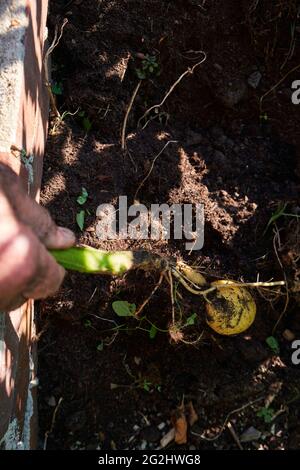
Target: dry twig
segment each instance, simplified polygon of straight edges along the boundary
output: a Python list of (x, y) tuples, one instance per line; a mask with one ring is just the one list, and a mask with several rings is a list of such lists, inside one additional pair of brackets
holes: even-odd
[(127, 124), (129, 116), (131, 110), (135, 99), (137, 95), (139, 89), (141, 85), (142, 81), (140, 80), (137, 85), (134, 91), (128, 106), (124, 119), (122, 128), (121, 139), (121, 146), (122, 150), (125, 150), (126, 148), (126, 132)]
[(57, 108), (54, 96), (52, 91), (49, 74), (49, 70), (48, 66), (49, 58), (54, 49), (57, 47), (62, 37), (63, 31), (65, 26), (68, 22), (68, 18), (64, 18), (62, 25), (60, 29), (60, 33), (58, 35), (58, 26), (56, 25), (55, 29), (54, 38), (51, 45), (49, 47), (45, 54), (44, 59), (45, 80), (45, 84), (47, 88), (51, 104), (51, 107), (56, 117), (59, 118), (61, 117), (60, 113)]
[(201, 61), (200, 61), (193, 66), (194, 67), (189, 67), (173, 84), (168, 91), (162, 100), (159, 104), (154, 105), (148, 109), (140, 119), (139, 118), (138, 125), (139, 125), (142, 120), (153, 110), (158, 110), (165, 102), (170, 95), (174, 90), (176, 87), (186, 75), (193, 74), (195, 69), (200, 65), (206, 60), (206, 54), (203, 50), (202, 52), (204, 56)]
[(136, 191), (134, 197), (134, 199), (135, 201), (140, 190), (151, 174), (153, 170), (155, 162), (163, 152), (170, 143), (177, 143), (177, 141), (173, 140), (169, 140), (160, 151), (154, 158), (151, 164), (151, 166), (148, 173), (147, 174), (139, 185)]

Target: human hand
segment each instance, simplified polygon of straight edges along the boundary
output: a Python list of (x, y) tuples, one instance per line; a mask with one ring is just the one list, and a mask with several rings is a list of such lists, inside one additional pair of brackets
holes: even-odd
[(40, 206), (28, 196), (21, 186), (15, 173), (6, 166), (0, 163), (0, 310), (5, 311), (12, 310), (20, 306), (29, 298), (38, 299), (48, 297), (57, 291), (63, 280), (65, 273), (64, 269), (56, 263), (53, 257), (48, 253), (47, 249), (65, 249), (75, 244), (75, 236), (70, 230), (56, 225), (46, 209)]

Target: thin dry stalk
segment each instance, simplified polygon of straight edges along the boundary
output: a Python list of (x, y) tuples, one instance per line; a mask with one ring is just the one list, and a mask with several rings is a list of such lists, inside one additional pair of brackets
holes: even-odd
[(51, 105), (52, 110), (56, 117), (59, 118), (61, 117), (60, 113), (57, 108), (54, 96), (52, 90), (49, 75), (49, 67), (48, 69), (49, 58), (54, 49), (57, 47), (62, 37), (64, 28), (67, 23), (68, 23), (68, 19), (64, 18), (62, 25), (60, 29), (60, 33), (58, 35), (58, 25), (56, 25), (55, 29), (54, 38), (51, 45), (49, 47), (45, 54), (44, 59), (45, 80), (45, 84), (47, 88)]
[(134, 91), (128, 106), (124, 119), (122, 128), (121, 139), (121, 147), (123, 151), (126, 149), (126, 131), (128, 119), (134, 102), (142, 82), (140, 79)]
[(145, 183), (150, 176), (152, 172), (156, 161), (166, 148), (170, 143), (177, 143), (177, 141), (173, 140), (169, 140), (160, 151), (154, 158), (152, 161), (151, 166), (149, 171), (142, 181), (139, 185), (136, 191), (134, 196), (134, 200), (138, 199), (137, 198), (138, 193)]
[(206, 54), (204, 51), (200, 51), (202, 52), (204, 56), (201, 61), (200, 61), (190, 68), (190, 67), (175, 81), (166, 94), (160, 103), (153, 106), (149, 108), (139, 120), (138, 122), (138, 126), (139, 126), (141, 121), (153, 110), (158, 110), (165, 102), (177, 86), (182, 80), (186, 75), (193, 74), (195, 69), (200, 65), (206, 60)]

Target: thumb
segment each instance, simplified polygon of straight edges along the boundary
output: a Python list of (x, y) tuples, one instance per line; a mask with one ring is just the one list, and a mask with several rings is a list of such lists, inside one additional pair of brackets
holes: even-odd
[(74, 245), (76, 240), (73, 232), (65, 227), (60, 227), (55, 224), (48, 211), (26, 195), (22, 202), (19, 202), (17, 209), (17, 215), (20, 221), (22, 221), (25, 225), (29, 226), (42, 243), (49, 249), (62, 249), (70, 247)]
[(2, 170), (0, 173), (0, 182), (4, 188), (6, 196), (13, 209), (17, 219), (25, 225), (31, 228), (32, 230), (42, 243), (49, 249), (63, 249), (75, 245), (75, 236), (72, 231), (66, 228), (57, 226), (52, 219), (48, 211), (42, 207), (34, 200), (29, 197), (20, 184), (15, 174), (8, 168), (0, 168)]

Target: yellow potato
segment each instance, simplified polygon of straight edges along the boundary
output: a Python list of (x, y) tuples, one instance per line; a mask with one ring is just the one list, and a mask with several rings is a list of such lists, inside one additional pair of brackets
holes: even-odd
[(236, 335), (248, 329), (254, 321), (256, 313), (256, 305), (254, 300), (250, 293), (245, 288), (237, 286), (230, 286), (230, 282), (234, 281), (222, 280), (220, 281), (216, 281), (211, 284), (213, 286), (228, 284), (228, 287), (223, 287), (218, 289), (209, 296), (210, 303), (206, 304), (207, 319), (206, 320), (208, 324), (213, 330), (222, 335)]
[(206, 280), (203, 275), (192, 268), (186, 264), (182, 262), (178, 262), (177, 265), (177, 269), (189, 280), (194, 284), (200, 286), (204, 285), (206, 284)]

